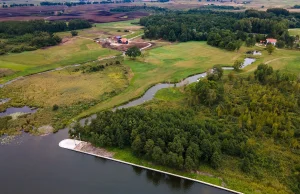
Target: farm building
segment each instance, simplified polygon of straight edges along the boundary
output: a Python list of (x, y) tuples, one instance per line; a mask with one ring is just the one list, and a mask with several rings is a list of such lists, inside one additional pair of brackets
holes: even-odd
[(269, 43), (274, 45), (275, 46), (277, 42), (277, 39), (269, 38), (267, 39), (266, 40), (266, 44), (270, 44)]
[(124, 38), (122, 38), (118, 40), (118, 43), (124, 44), (128, 44), (128, 39)]
[(120, 36), (115, 36), (114, 38), (117, 42), (123, 37)]

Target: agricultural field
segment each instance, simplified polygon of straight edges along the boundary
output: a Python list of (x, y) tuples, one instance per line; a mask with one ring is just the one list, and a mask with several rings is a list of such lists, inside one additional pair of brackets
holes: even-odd
[[(0, 4), (0, 21), (25, 20), (36, 20), (38, 19), (43, 20), (43, 19), (52, 21), (55, 20), (60, 20), (83, 19), (88, 20), (92, 22), (99, 23), (113, 22), (130, 20), (143, 17), (149, 15), (148, 13), (144, 12), (138, 11), (123, 13), (116, 13), (110, 12), (110, 9), (121, 5), (124, 6), (132, 6), (132, 4), (105, 4), (107, 5), (100, 4), (88, 5), (72, 6), (70, 7), (58, 5), (59, 6), (40, 6), (39, 5), (40, 1), (18, 1), (7, 1), (6, 4), (10, 4), (17, 3), (17, 4), (22, 3), (28, 4), (33, 3), (38, 6), (5, 8), (2, 8), (2, 4)], [(57, 14), (59, 11), (60, 13), (62, 9), (64, 13)], [(56, 2), (61, 2), (60, 0)]]
[(25, 52), (16, 54), (11, 54), (0, 56), (0, 69), (5, 68), (15, 72), (9, 76), (4, 77), (0, 78), (0, 84), (11, 79), (19, 76), (23, 76), (64, 66), (83, 63), (89, 61), (96, 60), (99, 58), (117, 55), (120, 52), (100, 47), (102, 46), (91, 40), (78, 37), (73, 38), (68, 38), (60, 45), (47, 48), (41, 49), (34, 51)]

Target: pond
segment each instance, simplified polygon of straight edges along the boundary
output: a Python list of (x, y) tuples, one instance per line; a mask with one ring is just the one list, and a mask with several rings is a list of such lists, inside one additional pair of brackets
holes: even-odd
[(255, 51), (247, 51), (246, 54), (257, 55), (261, 55), (263, 54), (259, 51), (253, 50)]
[(28, 107), (29, 106), (26, 106), (22, 107), (13, 107), (7, 108), (4, 112), (0, 112), (0, 117), (4, 117), (15, 113), (28, 114), (34, 113), (38, 110), (37, 109)]

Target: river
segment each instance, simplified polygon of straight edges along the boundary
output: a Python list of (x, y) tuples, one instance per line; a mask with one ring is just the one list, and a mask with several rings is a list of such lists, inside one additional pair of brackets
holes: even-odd
[(128, 193), (135, 194), (149, 194), (153, 193), (174, 194), (181, 194), (185, 193), (189, 194), (226, 194), (231, 192), (222, 190), (202, 184), (158, 173), (151, 171), (138, 168), (75, 152), (60, 148), (57, 144), (62, 140), (69, 137), (66, 129), (47, 136), (32, 136), (28, 134), (23, 134), (19, 136), (8, 145), (0, 145), (0, 164), (1, 168), (0, 175), (0, 186), (1, 194), (94, 194), (124, 194)]

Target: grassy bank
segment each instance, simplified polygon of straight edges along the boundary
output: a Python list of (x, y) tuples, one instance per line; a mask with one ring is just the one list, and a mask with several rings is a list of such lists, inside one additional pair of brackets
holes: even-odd
[(216, 185), (225, 187), (234, 190), (242, 192), (246, 194), (270, 193), (283, 194), (287, 193), (286, 187), (274, 179), (270, 179), (261, 181), (254, 178), (246, 175), (233, 165), (234, 164), (236, 165), (240, 162), (235, 158), (231, 157), (223, 158), (222, 162), (222, 166), (220, 169), (216, 170), (206, 165), (200, 165), (197, 171), (188, 172), (184, 171), (177, 170), (167, 167), (155, 164), (150, 162), (145, 159), (141, 159), (133, 154), (130, 148), (123, 149), (115, 148), (109, 148), (108, 150), (115, 153), (114, 158), (117, 159), (139, 165), (171, 173), (202, 181)]

